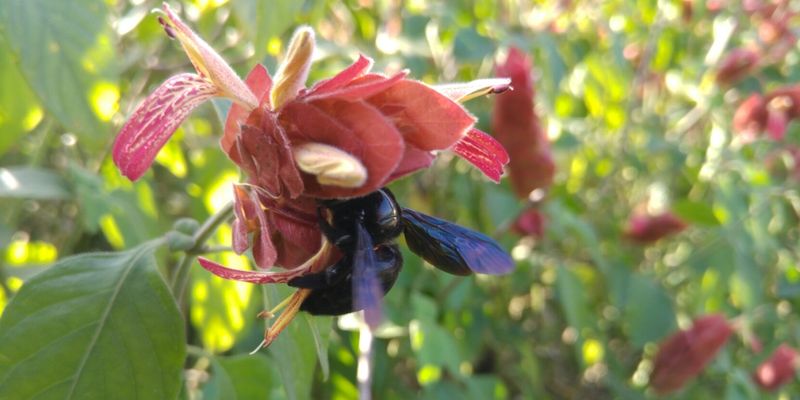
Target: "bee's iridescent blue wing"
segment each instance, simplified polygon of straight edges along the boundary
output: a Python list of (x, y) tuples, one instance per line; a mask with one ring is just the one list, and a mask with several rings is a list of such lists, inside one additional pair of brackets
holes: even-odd
[(434, 266), (446, 272), (457, 275), (468, 275), (473, 272), (484, 274), (505, 274), (511, 272), (515, 265), (509, 254), (493, 239), (481, 233), (441, 219), (404, 207), (402, 211), (405, 239), (410, 249)]
[(364, 310), (365, 319), (368, 325), (374, 330), (379, 324), (382, 318), (382, 305), (383, 291), (375, 268), (378, 262), (371, 237), (364, 227), (359, 221), (356, 225), (356, 246), (353, 256), (353, 273), (352, 277), (353, 291), (353, 304), (355, 310)]

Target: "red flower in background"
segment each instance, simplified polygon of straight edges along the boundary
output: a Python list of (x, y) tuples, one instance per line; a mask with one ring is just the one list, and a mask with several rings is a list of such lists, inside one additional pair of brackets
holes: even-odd
[(765, 390), (772, 391), (794, 379), (796, 364), (798, 357), (797, 352), (791, 347), (785, 344), (781, 344), (766, 361), (759, 365), (753, 376), (756, 383)]
[(776, 89), (763, 96), (759, 94), (753, 94), (740, 104), (734, 115), (733, 124), (734, 131), (742, 135), (746, 141), (752, 141), (764, 131), (772, 140), (782, 140), (791, 121), (800, 118), (800, 84)]
[(735, 112), (733, 119), (733, 130), (743, 135), (749, 140), (753, 139), (765, 129), (767, 121), (767, 117), (766, 102), (763, 96), (759, 94), (753, 94), (741, 103)]
[(662, 342), (654, 360), (654, 368), (650, 377), (650, 384), (658, 394), (665, 394), (673, 392), (681, 388), (691, 379), (698, 375), (715, 356), (727, 341), (734, 330), (722, 315), (709, 315), (695, 320), (691, 328), (674, 334)]
[[(509, 79), (491, 79), (433, 87), (408, 79), (405, 71), (389, 76), (371, 72), (372, 60), (364, 56), (332, 78), (318, 82), (309, 89), (305, 86), (315, 46), (314, 32), (306, 27), (298, 29), (288, 47), (287, 54), (273, 78), (261, 64), (255, 66), (243, 82), (217, 53), (182, 22), (167, 4), (163, 5), (165, 17), (159, 19), (170, 37), (178, 39), (196, 69), (196, 74), (181, 74), (168, 79), (140, 104), (123, 127), (115, 142), (112, 158), (124, 175), (135, 181), (142, 176), (171, 135), (195, 107), (216, 95), (234, 100), (220, 145), (230, 158), (247, 173), (249, 183), (235, 188), (234, 250), (241, 252), (248, 248), (251, 235), (256, 264), (262, 268), (280, 265), (289, 268), (297, 268), (321, 249), (321, 234), (317, 226), (316, 199), (357, 197), (376, 190), (398, 178), (430, 165), (437, 151), (451, 150), (479, 168), (491, 179), (498, 181), (509, 158), (502, 146), (489, 136), (474, 127), (475, 119), (458, 103), (480, 95), (505, 91), (509, 86)], [(242, 271), (231, 270), (202, 259), (201, 264), (221, 276), (242, 278)], [(292, 276), (266, 274), (247, 278), (252, 281), (285, 281)], [(303, 268), (299, 268), (290, 275), (303, 274)]]
[(529, 208), (520, 213), (512, 224), (511, 229), (513, 232), (521, 236), (529, 236), (537, 238), (543, 238), (546, 221), (545, 216), (537, 209), (533, 208)]
[(728, 85), (735, 83), (747, 76), (757, 68), (759, 59), (759, 55), (757, 51), (750, 49), (742, 48), (738, 48), (731, 51), (723, 60), (717, 72), (716, 78), (718, 83)]
[(510, 152), (509, 173), (513, 189), (519, 198), (527, 199), (532, 190), (548, 188), (552, 184), (555, 171), (555, 165), (549, 143), (535, 110), (535, 91), (531, 73), (532, 64), (529, 58), (519, 49), (512, 47), (505, 61), (496, 66), (496, 75), (510, 78), (514, 90), (497, 98), (494, 106), (492, 120), (493, 133), (499, 141)]
[(665, 212), (657, 215), (643, 214), (635, 214), (631, 216), (625, 229), (624, 234), (630, 240), (640, 244), (647, 244), (655, 242), (665, 237), (679, 232), (683, 230), (687, 227), (686, 223), (671, 212)]

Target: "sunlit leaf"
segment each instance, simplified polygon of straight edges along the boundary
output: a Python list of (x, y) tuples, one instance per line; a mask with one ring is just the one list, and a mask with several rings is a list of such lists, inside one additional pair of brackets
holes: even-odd
[(153, 256), (157, 242), (151, 242), (131, 250), (119, 253), (88, 253), (64, 259), (26, 283), (7, 307), (0, 323), (0, 398), (18, 399), (37, 398), (95, 399), (171, 399), (177, 396), (181, 381), (180, 375), (185, 355), (184, 330), (181, 316), (167, 287), (157, 270)]
[(41, 121), (43, 114), (33, 93), (24, 79), (13, 57), (10, 57), (11, 51), (6, 40), (0, 35), (0, 54), (5, 54), (0, 59), (0, 85), (3, 89), (0, 93), (0, 132), (4, 132), (0, 137), (0, 156)]
[(115, 38), (107, 19), (109, 12), (109, 3), (97, 0), (79, 0), (67, 2), (55, 2), (43, 0), (8, 0), (0, 10), (0, 19), (5, 27), (5, 33), (15, 55), (19, 57), (21, 70), (27, 81), (47, 109), (66, 127), (95, 147), (109, 138), (107, 126), (100, 121), (99, 106), (108, 99), (100, 88), (115, 84), (117, 77), (117, 63), (119, 59), (114, 53)]
[(0, 198), (20, 198), (50, 200), (58, 200), (67, 199), (71, 197), (66, 181), (59, 175), (52, 171), (33, 167), (9, 167), (5, 168), (0, 168)]

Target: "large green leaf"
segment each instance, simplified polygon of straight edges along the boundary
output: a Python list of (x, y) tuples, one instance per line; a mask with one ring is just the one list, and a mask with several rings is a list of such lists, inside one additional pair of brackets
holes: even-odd
[(117, 61), (113, 47), (115, 42), (108, 17), (110, 3), (99, 0), (50, 1), (46, 0), (7, 0), (0, 9), (0, 25), (6, 27), (4, 32), (14, 54), (18, 57), (21, 69), (29, 84), (47, 109), (66, 127), (82, 137), (97, 142), (108, 138), (97, 115), (105, 113), (104, 118), (110, 118), (109, 102), (116, 101)]
[(184, 330), (181, 316), (165, 283), (157, 270), (153, 254), (158, 242), (149, 242), (141, 246), (121, 253), (89, 253), (64, 259), (26, 283), (7, 307), (0, 322), (0, 399), (174, 399), (178, 395), (181, 371), (185, 356)]
[(6, 168), (0, 168), (0, 198), (18, 198), (48, 200), (66, 199), (71, 197), (66, 181), (60, 176), (54, 172), (39, 168), (31, 167), (10, 167)]

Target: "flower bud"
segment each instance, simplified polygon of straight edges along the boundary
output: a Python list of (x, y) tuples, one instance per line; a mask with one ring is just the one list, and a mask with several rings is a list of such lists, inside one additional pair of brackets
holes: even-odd
[(733, 128), (735, 132), (742, 134), (750, 138), (754, 138), (764, 129), (767, 124), (767, 117), (766, 100), (759, 94), (753, 94), (740, 104), (735, 113), (733, 119)]
[(661, 343), (654, 361), (654, 368), (650, 377), (650, 384), (658, 394), (668, 394), (681, 388), (690, 380), (698, 375), (715, 356), (723, 346), (734, 330), (722, 315), (715, 314), (696, 319), (690, 329), (674, 334)]
[(666, 212), (658, 215), (640, 214), (635, 214), (630, 219), (624, 234), (627, 238), (634, 242), (641, 244), (647, 244), (655, 242), (663, 238), (679, 232), (685, 229), (687, 225), (671, 212)]
[(742, 48), (738, 48), (731, 51), (723, 60), (717, 74), (717, 82), (724, 85), (730, 85), (735, 83), (747, 76), (757, 67), (759, 59), (759, 54), (754, 50)]
[(541, 238), (543, 236), (546, 222), (545, 216), (537, 209), (531, 208), (524, 211), (518, 215), (511, 227), (511, 230), (515, 233), (521, 236), (529, 236), (537, 238)]
[(768, 391), (774, 391), (779, 387), (791, 381), (795, 375), (795, 366), (797, 358), (797, 352), (791, 347), (785, 344), (781, 344), (773, 353), (770, 357), (759, 366), (753, 375), (753, 378), (760, 387)]

